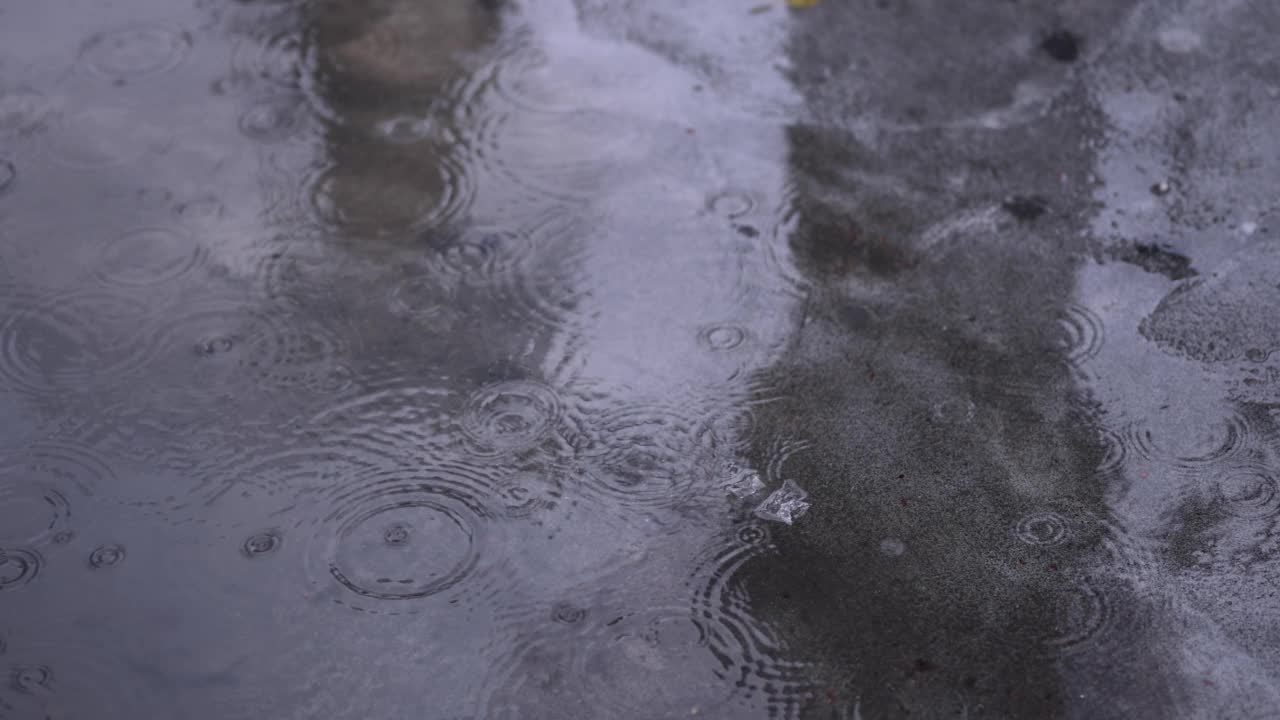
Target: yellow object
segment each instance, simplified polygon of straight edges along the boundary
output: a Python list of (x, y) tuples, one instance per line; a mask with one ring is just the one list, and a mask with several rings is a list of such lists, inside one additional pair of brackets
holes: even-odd
[(788, 7), (795, 8), (806, 8), (813, 7), (819, 4), (820, 0), (786, 0)]

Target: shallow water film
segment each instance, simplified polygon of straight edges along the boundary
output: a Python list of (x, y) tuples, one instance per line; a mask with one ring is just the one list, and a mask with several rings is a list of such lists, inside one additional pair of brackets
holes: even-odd
[(1275, 718), (1280, 699), (1280, 229), (1280, 5), (1270, 0), (759, 0), (40, 0), (0, 0), (0, 718), (563, 720), (985, 718)]

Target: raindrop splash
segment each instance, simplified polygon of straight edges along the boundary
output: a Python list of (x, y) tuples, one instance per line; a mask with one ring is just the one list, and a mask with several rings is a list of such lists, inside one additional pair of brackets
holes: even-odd
[(447, 156), (441, 156), (431, 163), (412, 162), (404, 156), (389, 157), (375, 164), (328, 165), (312, 172), (303, 187), (306, 206), (313, 220), (323, 229), (355, 236), (408, 238), (446, 225), (465, 214), (475, 190), (465, 167)]
[(1072, 304), (1065, 307), (1058, 322), (1059, 336), (1057, 342), (1058, 347), (1066, 356), (1070, 364), (1078, 367), (1094, 357), (1100, 352), (1104, 338), (1103, 322), (1097, 314), (1083, 306)]
[(302, 96), (281, 95), (264, 98), (253, 103), (241, 115), (238, 124), (239, 129), (247, 138), (264, 143), (272, 143), (282, 141), (296, 134), (304, 124), (307, 114), (306, 100)]
[(1019, 540), (1030, 545), (1058, 545), (1067, 540), (1072, 532), (1071, 521), (1054, 511), (1047, 510), (1032, 513), (1020, 519), (1015, 527), (1014, 531)]
[(710, 495), (722, 489), (714, 481), (721, 469), (708, 427), (692, 416), (692, 410), (637, 405), (618, 409), (590, 421), (596, 434), (580, 453), (588, 488), (624, 510), (672, 510), (701, 494)]
[(1229, 470), (1215, 484), (1217, 498), (1228, 514), (1236, 517), (1253, 520), (1273, 517), (1280, 513), (1280, 489), (1273, 474), (1264, 467), (1248, 467)]
[(292, 29), (278, 30), (269, 29), (265, 35), (256, 39), (247, 39), (236, 46), (232, 59), (231, 80), (234, 85), (251, 85), (258, 82), (264, 82), (268, 85), (289, 90), (298, 90), (302, 88), (306, 65), (307, 44), (302, 34)]
[(476, 493), (488, 490), (489, 484), (481, 478), (441, 467), (436, 469), (379, 471), (359, 478), (359, 482), (328, 493), (327, 510), (314, 531), (308, 547), (308, 563), (316, 574), (314, 583), (333, 582), (349, 594), (339, 602), (367, 612), (395, 614), (416, 611), (412, 604), (438, 596), (459, 597), (482, 569), (488, 516)]
[(83, 291), (48, 297), (11, 309), (0, 325), (0, 376), (14, 389), (33, 396), (48, 396), (94, 384), (102, 388), (132, 375), (148, 362), (152, 348), (137, 332), (139, 324), (151, 315), (150, 309), (142, 300), (121, 294)]
[(711, 196), (707, 202), (707, 209), (714, 214), (733, 220), (748, 215), (754, 211), (757, 203), (750, 193), (739, 190), (726, 190)]
[(106, 77), (120, 79), (161, 73), (177, 67), (186, 57), (192, 45), (192, 37), (184, 31), (159, 25), (137, 25), (96, 34), (85, 43), (82, 49), (82, 58), (91, 71)]
[(501, 382), (482, 388), (469, 398), (463, 410), (460, 427), (481, 454), (490, 454), (516, 452), (534, 447), (556, 427), (561, 411), (560, 398), (553, 389), (537, 381), (515, 380)]
[(116, 237), (107, 244), (99, 261), (98, 274), (106, 283), (128, 287), (147, 287), (174, 281), (192, 272), (206, 259), (206, 251), (191, 236), (180, 230), (171, 228), (157, 227), (137, 229)]
[(103, 569), (115, 567), (123, 562), (125, 558), (125, 548), (117, 544), (107, 544), (94, 549), (89, 556), (89, 565), (95, 569)]
[(43, 557), (33, 550), (21, 549), (0, 549), (0, 591), (16, 589), (33, 581), (39, 573), (43, 564)]
[(1254, 427), (1247, 416), (1234, 411), (1218, 419), (1199, 417), (1180, 425), (1173, 424), (1133, 423), (1124, 432), (1125, 447), (1132, 447), (1138, 457), (1151, 462), (1168, 462), (1181, 469), (1196, 470), (1218, 464), (1243, 452), (1254, 442)]
[(39, 547), (49, 543), (64, 544), (87, 526), (90, 516), (78, 508), (92, 497), (101, 486), (114, 487), (117, 480), (110, 468), (95, 451), (78, 445), (45, 443), (30, 447), (0, 466), (0, 547)]
[(495, 227), (470, 226), (460, 232), (451, 234), (442, 242), (431, 242), (438, 250), (440, 263), (449, 274), (463, 281), (468, 281), (483, 285), (491, 285), (503, 282), (503, 276), (518, 270), (532, 250), (531, 238), (523, 232)]
[(41, 665), (20, 665), (13, 668), (10, 675), (11, 685), (15, 691), (28, 695), (47, 695), (51, 692), (54, 679), (53, 671), (49, 667)]
[(283, 544), (283, 537), (278, 531), (268, 530), (253, 534), (242, 543), (241, 551), (247, 558), (258, 558), (273, 553)]
[(587, 615), (587, 610), (565, 603), (556, 605), (552, 612), (552, 618), (557, 622), (565, 624), (575, 624), (583, 621)]
[(746, 342), (749, 336), (747, 331), (739, 326), (733, 325), (716, 324), (705, 327), (699, 332), (698, 339), (700, 344), (709, 350), (717, 352), (725, 352), (739, 348)]

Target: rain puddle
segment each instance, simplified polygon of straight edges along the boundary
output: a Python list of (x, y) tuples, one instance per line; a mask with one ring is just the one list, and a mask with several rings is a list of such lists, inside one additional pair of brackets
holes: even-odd
[(1063, 9), (1041, 3), (961, 7), (948, 1), (644, 3), (597, 0), (134, 0), (113, 4), (54, 0), (0, 5), (0, 663), (0, 719), (277, 717), (481, 719), (1038, 717), (1269, 717), (1279, 700), (1280, 647), (1271, 638), (1280, 462), (1277, 260), (1269, 245), (1280, 56), (1266, 30), (1280, 28), (1280, 12), (1263, 2), (1183, 2), (1176, 16), (1138, 0)]

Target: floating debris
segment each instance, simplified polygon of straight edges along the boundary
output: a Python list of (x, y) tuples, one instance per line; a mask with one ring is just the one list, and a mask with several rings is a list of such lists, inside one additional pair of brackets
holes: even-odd
[(754, 510), (754, 514), (762, 519), (779, 522), (790, 525), (809, 510), (808, 493), (790, 480), (785, 480), (780, 488), (774, 492)]
[(735, 497), (741, 499), (749, 498), (761, 492), (765, 488), (765, 484), (757, 471), (732, 464), (727, 468), (731, 476), (725, 490)]

